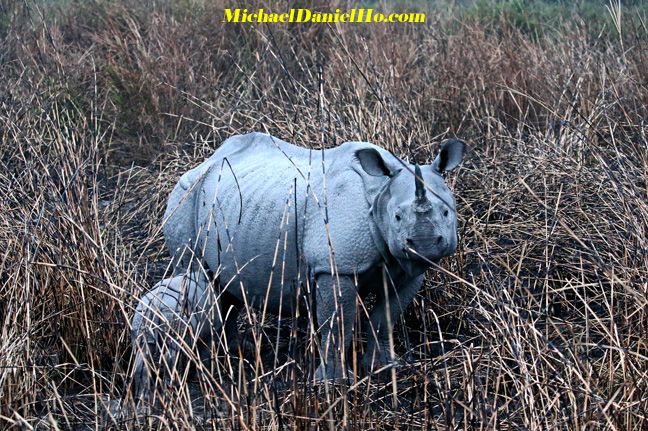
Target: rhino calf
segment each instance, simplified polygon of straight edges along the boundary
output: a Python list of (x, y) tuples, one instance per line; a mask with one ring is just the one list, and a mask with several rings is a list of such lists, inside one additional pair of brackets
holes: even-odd
[(211, 341), (222, 326), (222, 321), (213, 291), (206, 275), (201, 270), (166, 279), (158, 283), (139, 300), (131, 325), (131, 340), (135, 357), (132, 378), (133, 389), (136, 397), (146, 397), (150, 395), (153, 374), (157, 374), (167, 385), (174, 379), (173, 373), (182, 370), (182, 366), (191, 352), (198, 351), (201, 359), (208, 361)]
[[(376, 295), (376, 303), (369, 316), (372, 329), (363, 362), (367, 368), (390, 362), (388, 322), (395, 322), (421, 287), (425, 270), (434, 262), (454, 252), (457, 245), (455, 201), (441, 174), (455, 168), (463, 158), (465, 143), (455, 139), (446, 141), (432, 164), (419, 166), (408, 163), (376, 145), (363, 142), (347, 142), (333, 149), (315, 150), (298, 147), (266, 134), (251, 133), (228, 138), (209, 159), (183, 175), (170, 195), (165, 215), (164, 233), (166, 245), (182, 271), (191, 266), (183, 256), (190, 256), (220, 275), (221, 284), (217, 289), (228, 292), (242, 304), (280, 315), (293, 314), (304, 302), (294, 299), (298, 292), (313, 292), (320, 338), (321, 363), (317, 371), (318, 379), (343, 378), (347, 373), (342, 352), (349, 347), (356, 314), (356, 296)], [(237, 319), (234, 311), (228, 319)]]

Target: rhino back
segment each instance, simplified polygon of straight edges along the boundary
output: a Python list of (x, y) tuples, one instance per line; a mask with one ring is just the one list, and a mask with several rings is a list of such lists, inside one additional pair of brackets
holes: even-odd
[[(227, 139), (212, 155), (197, 166), (184, 173), (180, 178), (170, 194), (163, 219), (163, 228), (165, 243), (170, 254), (175, 260), (175, 271), (180, 273), (186, 269), (191, 260), (198, 235), (197, 214), (198, 190), (201, 189), (210, 172), (216, 169), (221, 173), (223, 167), (229, 167), (228, 161), (236, 158), (236, 154), (255, 147), (255, 141), (264, 141), (270, 136), (258, 133), (251, 133), (244, 135), (238, 135)], [(283, 145), (291, 145), (282, 141), (276, 140)]]

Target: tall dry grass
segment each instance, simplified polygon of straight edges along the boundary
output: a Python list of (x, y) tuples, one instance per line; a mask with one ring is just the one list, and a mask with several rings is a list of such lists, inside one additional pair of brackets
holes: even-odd
[[(332, 429), (341, 426), (352, 429), (589, 429), (640, 430), (648, 427), (648, 77), (645, 18), (625, 12), (613, 37), (599, 37), (584, 24), (564, 22), (561, 32), (526, 34), (502, 15), (496, 24), (446, 11), (429, 15), (426, 25), (253, 26), (220, 24), (223, 4), (151, 1), (146, 5), (125, 1), (72, 2), (60, 8), (25, 2), (2, 1), (0, 109), (0, 296), (0, 413), (3, 424), (21, 429), (132, 428)], [(297, 330), (292, 323), (260, 323), (252, 313), (239, 322), (249, 341), (243, 358), (222, 358), (216, 373), (202, 375), (201, 382), (166, 389), (163, 408), (143, 412), (131, 408), (127, 387), (130, 352), (128, 324), (138, 297), (163, 277), (169, 260), (162, 243), (161, 222), (166, 196), (180, 174), (210, 154), (227, 136), (252, 130), (265, 131), (302, 146), (332, 146), (347, 140), (368, 140), (411, 160), (430, 161), (440, 139), (457, 135), (470, 142), (472, 152), (450, 182), (458, 201), (461, 239), (457, 253), (429, 272), (426, 286), (396, 328), (395, 350), (407, 363), (397, 370), (396, 380), (367, 376), (350, 385), (316, 386), (306, 378), (304, 358), (314, 358), (308, 342), (275, 335)]]

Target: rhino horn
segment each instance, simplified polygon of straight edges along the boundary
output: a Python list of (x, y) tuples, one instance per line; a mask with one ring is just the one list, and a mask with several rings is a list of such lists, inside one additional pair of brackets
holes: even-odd
[(417, 163), (415, 166), (415, 188), (416, 186), (415, 193), (416, 201), (423, 203), (425, 200), (425, 190), (422, 177), (421, 169)]
[(426, 195), (421, 169), (417, 163), (415, 166), (415, 200), (416, 210), (423, 212), (428, 210), (432, 206)]

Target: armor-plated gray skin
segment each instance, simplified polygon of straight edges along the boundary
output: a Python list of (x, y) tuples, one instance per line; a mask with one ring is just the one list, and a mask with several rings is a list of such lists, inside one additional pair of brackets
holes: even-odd
[[(230, 138), (208, 159), (182, 176), (170, 196), (165, 216), (164, 233), (167, 247), (182, 269), (186, 269), (188, 257), (192, 256), (220, 275), (221, 286), (242, 303), (276, 314), (291, 314), (297, 288), (315, 280), (315, 302), (323, 352), (317, 378), (343, 378), (347, 368), (340, 363), (340, 349), (349, 346), (356, 309), (356, 295), (374, 292), (379, 300), (370, 315), (375, 337), (369, 337), (364, 363), (368, 367), (389, 362), (387, 321), (394, 322), (421, 287), (427, 260), (435, 261), (454, 252), (457, 244), (455, 202), (440, 173), (455, 168), (462, 160), (465, 144), (457, 139), (447, 141), (433, 164), (419, 167), (406, 163), (382, 148), (369, 143), (349, 142), (328, 150), (312, 150), (301, 148), (265, 134), (251, 133)], [(383, 281), (383, 267), (387, 270), (390, 288), (385, 289)]]

